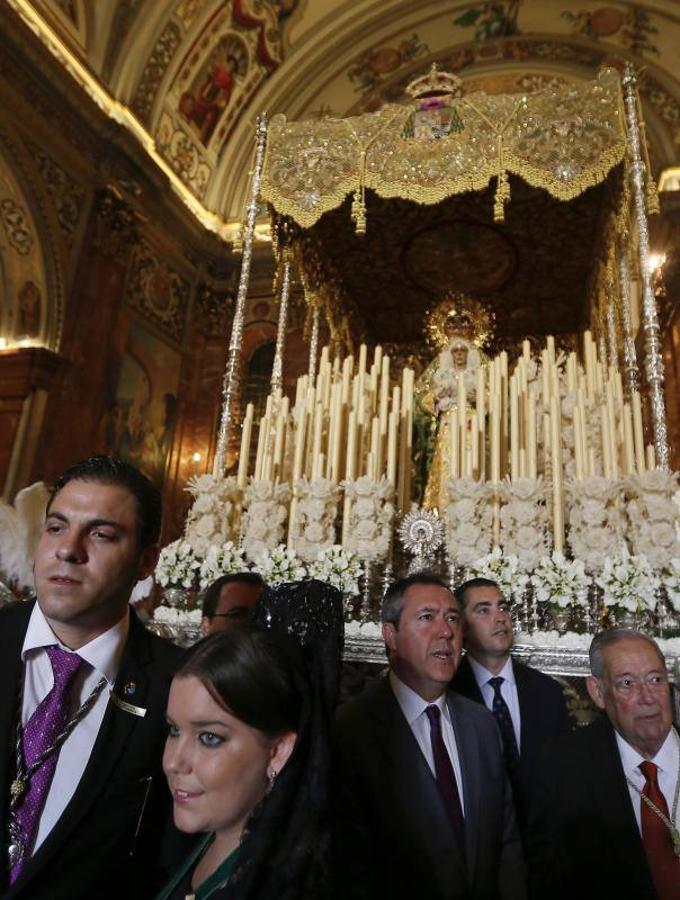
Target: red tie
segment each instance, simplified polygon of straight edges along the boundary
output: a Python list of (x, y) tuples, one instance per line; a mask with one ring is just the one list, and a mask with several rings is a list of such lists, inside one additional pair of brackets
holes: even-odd
[[(667, 826), (652, 808), (642, 799), (641, 804), (641, 829), (644, 848), (654, 881), (659, 900), (676, 900), (680, 895), (680, 861), (674, 852), (671, 834)], [(659, 787), (657, 778), (658, 766), (650, 761), (645, 761), (638, 765), (645, 778), (645, 785), (641, 795), (648, 798), (669, 820), (669, 813), (666, 800)]]

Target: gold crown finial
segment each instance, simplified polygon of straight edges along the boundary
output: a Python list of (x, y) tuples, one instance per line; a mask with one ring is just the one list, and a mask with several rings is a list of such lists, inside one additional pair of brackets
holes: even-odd
[(429, 96), (440, 95), (459, 95), (462, 88), (462, 80), (454, 74), (438, 70), (437, 63), (433, 63), (428, 73), (417, 77), (407, 85), (406, 92), (411, 96), (417, 99)]
[(483, 347), (493, 338), (495, 322), (494, 313), (482, 302), (464, 294), (451, 291), (425, 314), (424, 329), (427, 343), (438, 352), (446, 347), (454, 337), (462, 338), (479, 348)]

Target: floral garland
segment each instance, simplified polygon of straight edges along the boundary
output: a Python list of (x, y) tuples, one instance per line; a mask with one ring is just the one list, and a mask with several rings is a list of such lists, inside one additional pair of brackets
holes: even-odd
[(253, 561), (264, 553), (274, 550), (281, 542), (284, 536), (284, 525), (287, 514), (287, 505), (290, 499), (290, 487), (286, 484), (277, 484), (273, 482), (252, 479), (245, 491), (245, 510), (243, 518), (243, 544), (247, 558)]
[(530, 579), (537, 602), (552, 607), (566, 609), (587, 606), (589, 589), (591, 582), (585, 571), (584, 563), (579, 560), (569, 561), (561, 553), (553, 552), (552, 556), (543, 558), (533, 572)]
[(296, 499), (295, 512), (290, 538), (290, 542), (304, 561), (309, 562), (316, 559), (323, 550), (334, 544), (335, 536), (335, 521), (337, 514), (337, 507), (340, 488), (329, 479), (321, 478), (310, 481), (305, 477), (295, 481), (294, 494)]
[(394, 494), (394, 485), (385, 476), (376, 481), (367, 476), (362, 476), (356, 480), (343, 482), (345, 494), (352, 502), (350, 511), (345, 543), (347, 549), (363, 562), (371, 562), (383, 560), (387, 557), (390, 546), (395, 509), (392, 501)]
[(624, 549), (624, 518), (619, 500), (622, 492), (622, 482), (600, 476), (594, 476), (568, 482), (567, 491), (571, 499), (571, 508), (569, 514), (568, 542), (574, 558), (580, 559), (588, 572), (597, 572), (603, 568), (607, 560), (620, 558)]
[(200, 608), (188, 610), (183, 610), (166, 606), (158, 606), (154, 612), (153, 621), (172, 627), (186, 627), (199, 628), (202, 617), (202, 612)]
[(444, 516), (446, 528), (446, 545), (449, 558), (459, 565), (466, 566), (491, 552), (492, 530), (492, 508), (489, 501), (493, 496), (493, 487), (490, 482), (476, 481), (468, 476), (445, 481), (443, 487), (448, 493), (450, 500), (446, 507)]
[(255, 559), (252, 567), (253, 571), (258, 572), (266, 583), (271, 586), (286, 582), (300, 581), (307, 577), (307, 570), (293, 549), (289, 549), (282, 544), (270, 550), (264, 548)]
[(473, 576), (487, 578), (496, 582), (505, 597), (515, 602), (519, 602), (529, 582), (529, 576), (520, 567), (517, 556), (503, 554), (498, 546), (490, 553), (474, 562), (471, 568)]
[(599, 576), (595, 578), (595, 583), (603, 590), (603, 601), (606, 606), (620, 612), (625, 611), (637, 614), (647, 611), (654, 611), (658, 601), (657, 593), (660, 586), (660, 578), (654, 571), (646, 558), (642, 556), (633, 556), (626, 553), (618, 560), (607, 559)]
[(207, 548), (207, 552), (200, 566), (199, 581), (200, 590), (204, 590), (221, 576), (247, 571), (248, 567), (244, 558), (244, 551), (229, 541), (219, 546), (213, 545)]
[(667, 597), (675, 613), (680, 612), (680, 557), (671, 559), (667, 569), (661, 579)]
[(630, 498), (626, 508), (629, 520), (628, 537), (633, 553), (644, 556), (655, 569), (663, 569), (669, 559), (680, 557), (680, 542), (677, 535), (676, 526), (678, 522), (678, 508), (673, 498), (678, 486), (678, 473), (653, 469), (641, 475), (631, 474), (625, 480), (625, 486)]
[(197, 554), (204, 555), (211, 545), (222, 545), (225, 541), (235, 538), (237, 525), (235, 518), (242, 496), (242, 490), (238, 487), (236, 478), (232, 476), (226, 478), (206, 474), (190, 478), (186, 489), (195, 499), (188, 514), (184, 532), (185, 539), (191, 543)]
[(359, 580), (362, 574), (362, 568), (357, 557), (337, 544), (319, 552), (317, 558), (309, 567), (308, 572), (309, 576), (327, 583), (336, 588), (346, 597), (356, 596), (359, 592)]
[(500, 486), (501, 497), (505, 502), (500, 513), (500, 542), (506, 554), (517, 558), (519, 566), (524, 572), (535, 568), (550, 549), (551, 541), (549, 536), (547, 511), (545, 503), (546, 493), (546, 486), (541, 477), (537, 478), (522, 477), (513, 481), (507, 480)]
[(183, 539), (179, 539), (164, 547), (160, 552), (154, 575), (156, 582), (165, 588), (176, 588), (191, 589), (195, 584), (198, 572), (201, 566), (201, 561), (197, 556), (193, 547), (189, 542)]

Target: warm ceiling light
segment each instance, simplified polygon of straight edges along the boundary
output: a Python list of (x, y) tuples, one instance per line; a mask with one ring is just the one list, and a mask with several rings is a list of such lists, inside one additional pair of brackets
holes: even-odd
[(650, 254), (649, 259), (649, 265), (652, 272), (656, 271), (664, 265), (665, 261), (665, 254), (656, 252)]
[(192, 455), (192, 460), (195, 464), (199, 464), (202, 460), (202, 456), (200, 452), (194, 452)]

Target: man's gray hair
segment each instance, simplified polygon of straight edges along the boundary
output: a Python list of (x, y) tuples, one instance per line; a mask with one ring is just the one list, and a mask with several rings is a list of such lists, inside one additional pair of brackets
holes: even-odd
[(603, 652), (605, 648), (621, 642), (634, 640), (643, 641), (652, 647), (658, 656), (664, 670), (666, 665), (664, 656), (654, 639), (648, 635), (630, 628), (617, 627), (604, 630), (594, 636), (589, 649), (589, 657), (591, 672), (594, 677), (601, 680), (604, 676), (605, 664), (604, 666)]
[(398, 629), (406, 591), (411, 587), (417, 585), (433, 585), (442, 587), (454, 596), (447, 582), (439, 576), (425, 571), (421, 571), (400, 579), (392, 583), (383, 597), (381, 613), (381, 622), (386, 623), (391, 623)]

